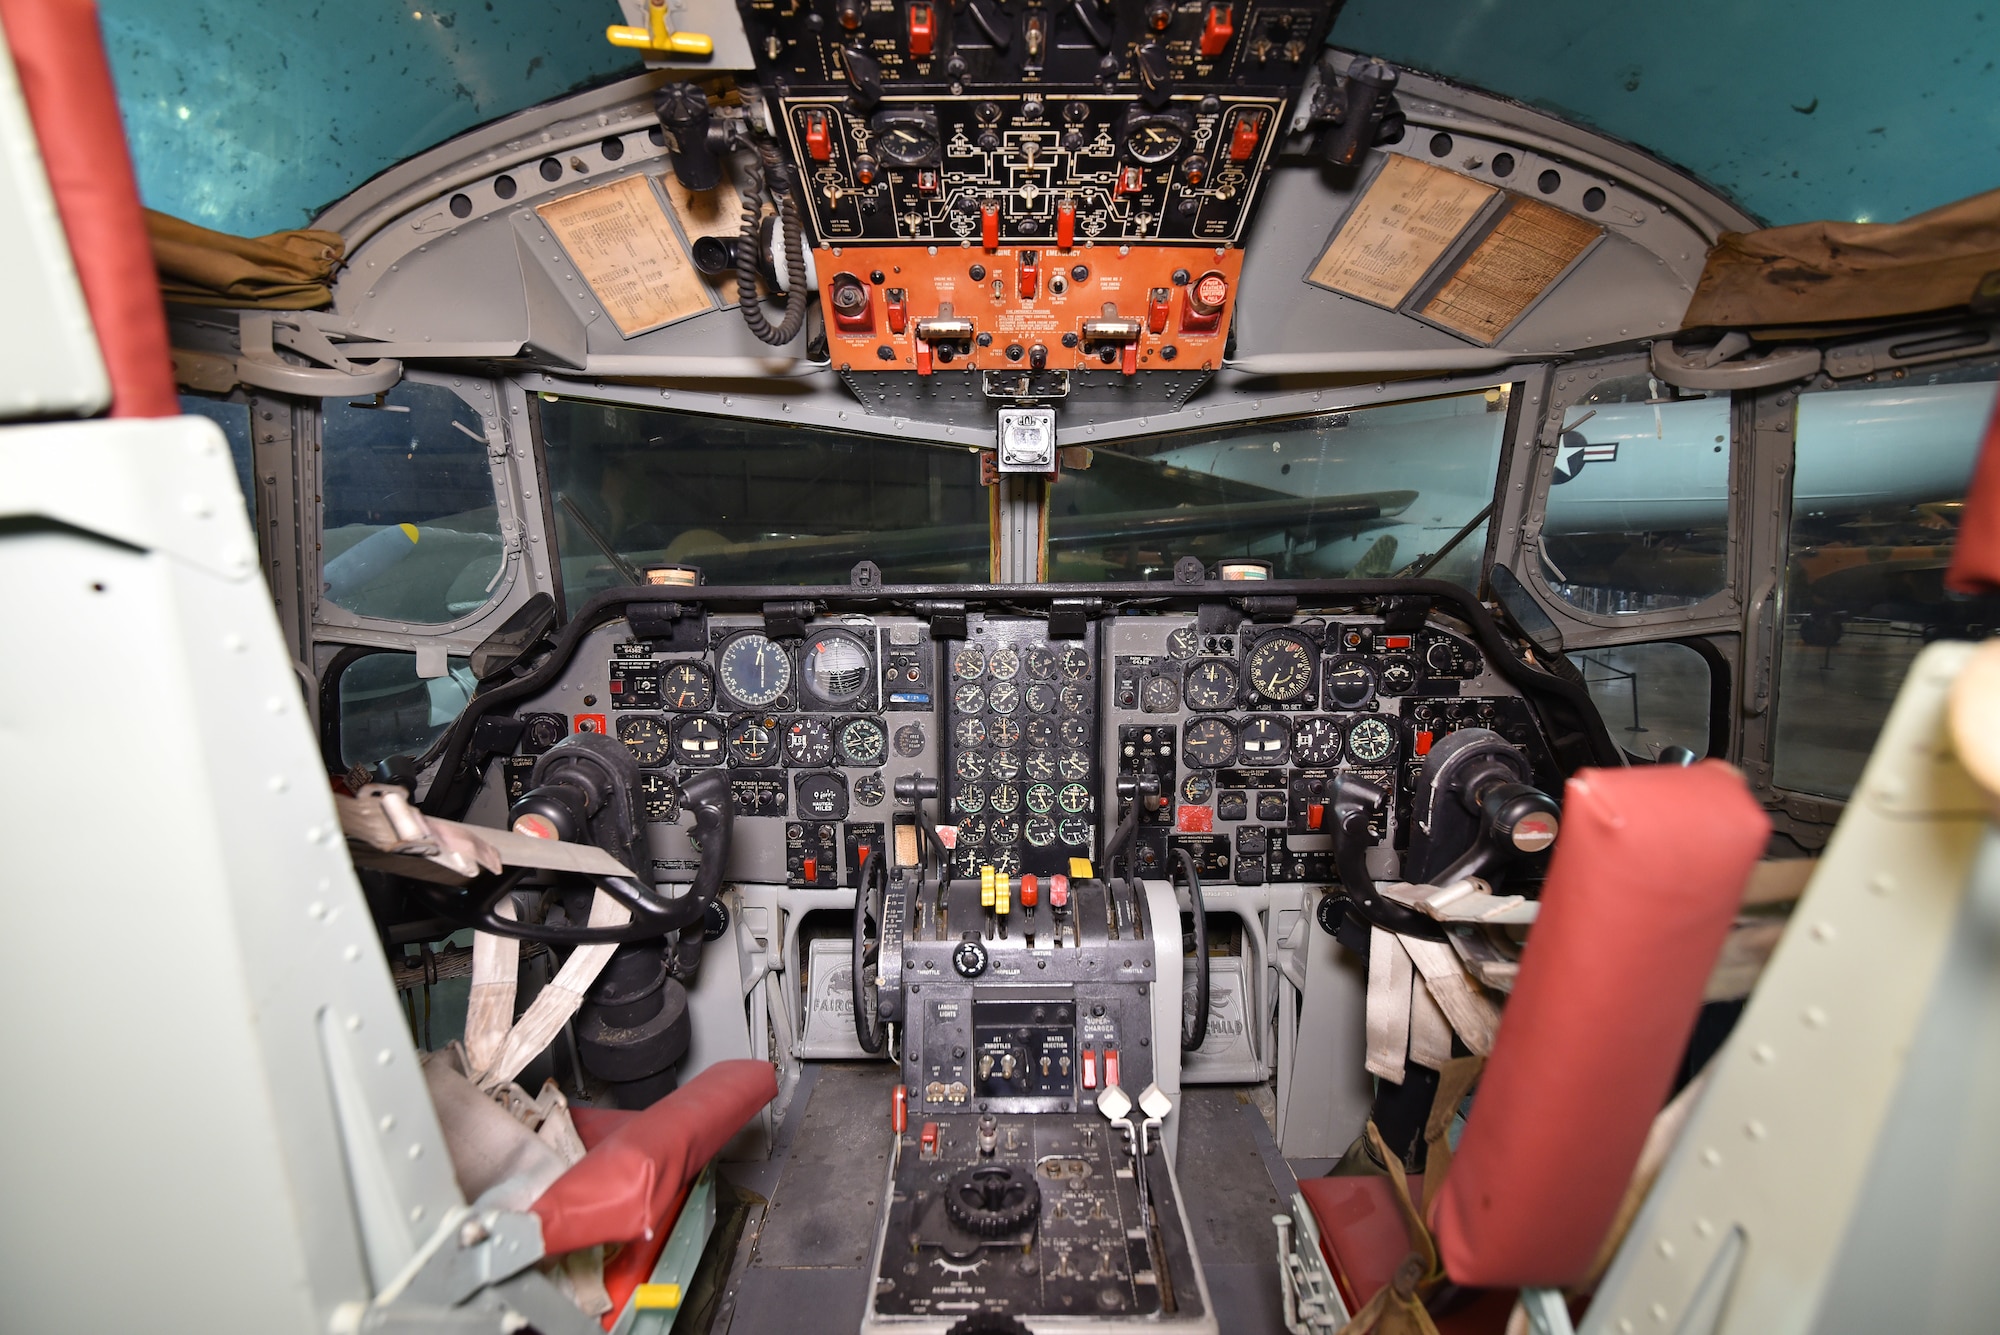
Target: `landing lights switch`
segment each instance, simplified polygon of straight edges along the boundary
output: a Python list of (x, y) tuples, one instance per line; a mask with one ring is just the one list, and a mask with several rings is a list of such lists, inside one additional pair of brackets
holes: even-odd
[(1003, 408), (998, 412), (997, 467), (1001, 473), (1053, 473), (1056, 468), (1056, 413), (1052, 407)]

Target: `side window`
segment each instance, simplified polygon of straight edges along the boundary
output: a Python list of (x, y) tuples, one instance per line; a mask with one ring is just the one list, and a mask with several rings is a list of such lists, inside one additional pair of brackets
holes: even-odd
[(1699, 759), (1708, 753), (1711, 732), (1711, 675), (1708, 661), (1694, 648), (1675, 642), (1654, 642), (1571, 651), (1568, 658), (1579, 671), (1611, 737), (1634, 759), (1654, 762), (1670, 747), (1684, 747)]
[(450, 726), (467, 704), (476, 685), (467, 658), (449, 657), (446, 676), (428, 679), (419, 678), (415, 654), (385, 651), (354, 658), (340, 673), (336, 686), (339, 761), (343, 767), (370, 766), (392, 755), (420, 755)]
[(1838, 797), (1850, 795), (1913, 658), (1933, 638), (1981, 638), (2000, 626), (2000, 600), (1954, 596), (1941, 586), (1985, 425), (1994, 409), (1998, 363), (1922, 373), (1894, 382), (1859, 382), (1800, 395), (1796, 421), (1793, 490), (1774, 739), (1774, 781), (1781, 788)]
[(221, 428), (227, 441), (253, 529), (256, 525), (256, 493), (254, 483), (249, 407), (245, 404), (228, 402), (195, 395), (183, 394), (178, 397), (182, 414), (209, 418)]
[(1727, 587), (1730, 459), (1730, 405), (1728, 396), (1675, 390), (1642, 373), (1608, 378), (1566, 408), (1545, 509), (1542, 561), (1549, 589), (1579, 611), (1607, 617), (1695, 605)]
[(505, 567), (492, 472), (480, 414), (443, 386), (404, 382), (376, 400), (325, 399), (322, 429), (322, 597), (356, 615), (432, 624), (457, 620), (487, 603)]

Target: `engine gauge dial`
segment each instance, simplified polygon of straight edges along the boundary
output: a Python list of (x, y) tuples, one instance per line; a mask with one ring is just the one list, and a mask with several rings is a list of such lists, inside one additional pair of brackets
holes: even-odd
[(1283, 765), (1288, 758), (1291, 744), (1291, 728), (1285, 719), (1268, 715), (1258, 715), (1247, 720), (1238, 731), (1238, 743), (1243, 765), (1260, 767)]
[(1059, 666), (1062, 677), (1067, 680), (1078, 681), (1088, 677), (1090, 663), (1089, 656), (1083, 647), (1073, 644), (1065, 647), (1060, 653)]
[(671, 738), (667, 727), (659, 720), (649, 715), (629, 715), (620, 719), (617, 725), (617, 736), (631, 753), (636, 763), (643, 767), (658, 766), (667, 760), (671, 752)]
[(733, 765), (751, 767), (763, 766), (770, 763), (776, 751), (776, 740), (773, 729), (766, 720), (749, 718), (732, 723), (727, 737), (730, 759)]
[(1057, 768), (1061, 777), (1067, 780), (1082, 780), (1088, 777), (1090, 770), (1090, 759), (1087, 752), (1081, 749), (1072, 747), (1064, 750), (1059, 755)]
[(1152, 713), (1171, 713), (1177, 711), (1179, 704), (1179, 690), (1177, 684), (1172, 678), (1156, 676), (1148, 679), (1141, 690), (1141, 704), (1144, 711)]
[(1384, 660), (1380, 669), (1378, 688), (1383, 695), (1399, 696), (1407, 693), (1416, 686), (1417, 676), (1414, 660), (1404, 657), (1392, 657)]
[(1293, 758), (1297, 764), (1312, 766), (1329, 766), (1337, 763), (1340, 757), (1344, 740), (1341, 728), (1337, 721), (1322, 716), (1299, 721), (1293, 736)]
[(1028, 746), (1036, 748), (1045, 748), (1053, 745), (1055, 741), (1056, 729), (1053, 721), (1046, 718), (1029, 718), (1023, 726), (1022, 734)]
[(1205, 773), (1189, 774), (1183, 781), (1180, 791), (1181, 800), (1186, 803), (1196, 805), (1206, 804), (1212, 800), (1215, 790), (1215, 783), (1212, 775)]
[(1182, 747), (1183, 757), (1191, 764), (1207, 769), (1221, 768), (1232, 763), (1238, 754), (1238, 741), (1235, 727), (1226, 718), (1206, 717), (1189, 722), (1183, 736)]
[(814, 767), (827, 765), (833, 760), (835, 749), (832, 727), (823, 719), (801, 717), (792, 720), (783, 731), (783, 748), (787, 762), (795, 766)]
[(955, 654), (952, 664), (953, 675), (961, 681), (975, 681), (986, 672), (986, 655), (983, 649), (975, 645), (962, 648)]
[(1336, 660), (1328, 665), (1325, 674), (1325, 687), (1323, 704), (1327, 707), (1352, 710), (1364, 707), (1374, 698), (1376, 687), (1376, 669), (1366, 658), (1349, 657)]
[(956, 721), (953, 728), (955, 743), (961, 748), (971, 748), (983, 745), (986, 740), (986, 728), (983, 720), (976, 717), (965, 717)]
[(1027, 820), (1024, 827), (1024, 834), (1028, 843), (1035, 848), (1044, 848), (1049, 846), (1056, 840), (1057, 828), (1055, 823), (1048, 815), (1034, 815)]
[(994, 852), (992, 864), (999, 875), (1012, 877), (1018, 873), (1021, 865), (1019, 853), (1013, 847), (1001, 847)]
[(1063, 718), (1058, 726), (1058, 737), (1065, 747), (1083, 747), (1089, 742), (1089, 731), (1082, 719), (1075, 718)]
[[(988, 841), (990, 845), (1009, 845), (1018, 841), (1021, 833), (1021, 823), (1018, 817), (1007, 815), (997, 815), (989, 822), (988, 833)], [(995, 862), (996, 870), (1000, 870), (1000, 863), (997, 857)], [(1017, 863), (1014, 870), (1018, 870)]]
[(903, 118), (881, 127), (875, 137), (874, 146), (880, 157), (893, 165), (909, 168), (935, 167), (939, 159), (940, 144), (935, 128)]
[(1057, 669), (1057, 656), (1045, 646), (1037, 645), (1029, 648), (1024, 655), (1024, 665), (1028, 676), (1035, 681), (1049, 681), (1055, 676)]
[(870, 772), (862, 775), (854, 782), (853, 793), (855, 800), (864, 806), (874, 806), (880, 803), (886, 794), (884, 784), (880, 774), (875, 772)]
[(839, 753), (844, 763), (853, 766), (875, 766), (882, 762), (887, 746), (887, 739), (883, 725), (873, 718), (857, 718), (845, 723), (840, 729), (837, 740)]
[(1026, 706), (1031, 712), (1043, 714), (1054, 712), (1058, 703), (1058, 695), (1055, 687), (1045, 682), (1034, 682), (1028, 686), (1023, 693), (1023, 700)]
[(1010, 715), (1018, 709), (1020, 702), (1020, 688), (1010, 680), (997, 680), (987, 689), (988, 707), (995, 714)]
[(760, 632), (749, 632), (731, 639), (723, 648), (719, 661), (720, 681), (730, 697), (743, 705), (760, 707), (775, 703), (790, 688), (792, 677), (791, 659), (784, 649)]
[(1176, 121), (1164, 118), (1152, 118), (1129, 123), (1124, 135), (1123, 144), (1126, 153), (1131, 160), (1141, 164), (1152, 165), (1167, 161), (1180, 153), (1187, 140), (1186, 131)]
[(978, 714), (984, 712), (986, 704), (985, 691), (978, 684), (968, 683), (959, 686), (954, 693), (954, 706), (961, 714)]
[(1030, 812), (1039, 815), (1045, 815), (1053, 810), (1056, 796), (1054, 786), (1045, 782), (1036, 782), (1029, 785), (1025, 791), (1024, 798), (1025, 805)]
[(1004, 750), (992, 753), (990, 760), (990, 772), (995, 779), (1010, 780), (1018, 778), (1021, 772), (1021, 762), (1017, 752)]
[(1059, 692), (1059, 702), (1061, 710), (1069, 715), (1081, 714), (1087, 711), (1089, 702), (1088, 692), (1082, 687), (1077, 685), (1064, 685)]
[(982, 816), (968, 816), (957, 824), (957, 846), (962, 851), (968, 851), (984, 843), (987, 836), (986, 822)]
[(986, 795), (983, 785), (975, 782), (965, 782), (958, 785), (953, 794), (953, 809), (961, 813), (976, 814), (981, 812), (985, 809)]
[(1053, 781), (1057, 774), (1056, 759), (1053, 752), (1039, 749), (1027, 751), (1024, 761), (1024, 771), (1030, 780), (1041, 782)]
[(1058, 835), (1062, 842), (1073, 847), (1088, 846), (1090, 835), (1090, 826), (1085, 818), (1072, 816), (1061, 819), (1058, 824)]
[(1007, 748), (1015, 746), (1020, 741), (1022, 734), (1022, 726), (1011, 718), (1002, 717), (992, 720), (987, 731), (992, 744), (996, 747)]
[(1017, 677), (1021, 669), (1021, 656), (1015, 648), (1003, 645), (995, 648), (989, 655), (987, 670), (990, 676), (997, 681), (1012, 681)]
[(641, 777), (641, 799), (644, 818), (648, 823), (676, 823), (679, 815), (680, 792), (670, 775), (658, 772), (646, 772)]
[(1170, 634), (1166, 647), (1169, 657), (1177, 661), (1184, 661), (1193, 657), (1198, 650), (1199, 642), (1195, 627), (1191, 625), (1183, 625)]
[(960, 751), (954, 759), (954, 772), (958, 778), (969, 780), (984, 778), (986, 771), (986, 761), (983, 753), (978, 751)]
[(661, 674), (661, 698), (668, 709), (683, 712), (695, 712), (710, 709), (714, 700), (714, 682), (706, 666), (698, 663), (682, 661), (668, 665)]
[(925, 732), (919, 723), (910, 723), (897, 729), (894, 735), (893, 745), (897, 754), (909, 758), (916, 758), (922, 754), (926, 741)]
[(1246, 667), (1251, 687), (1266, 699), (1275, 702), (1288, 702), (1303, 696), (1311, 686), (1316, 660), (1314, 650), (1302, 637), (1292, 631), (1281, 631), (1262, 639), (1248, 655)]
[(675, 725), (673, 732), (674, 756), (684, 765), (699, 767), (718, 765), (724, 757), (725, 738), (722, 729), (716, 721), (706, 716), (692, 716), (683, 719)]
[(1236, 702), (1238, 691), (1238, 678), (1234, 664), (1221, 660), (1208, 660), (1194, 667), (1187, 675), (1183, 695), (1190, 708), (1199, 711), (1214, 711), (1229, 708)]
[(1057, 795), (1057, 803), (1062, 812), (1074, 815), (1086, 814), (1090, 809), (1091, 801), (1089, 789), (1083, 783), (1071, 782), (1062, 786)]
[(1021, 799), (1021, 790), (1015, 782), (999, 782), (994, 785), (988, 797), (989, 806), (992, 811), (998, 814), (1010, 814), (1018, 809)]
[(1352, 760), (1361, 764), (1377, 764), (1389, 758), (1394, 749), (1394, 736), (1388, 724), (1382, 719), (1373, 716), (1360, 719), (1353, 724), (1347, 738), (1347, 751)]
[(831, 706), (838, 707), (850, 704), (862, 695), (873, 678), (870, 655), (860, 639), (847, 631), (830, 630), (820, 632), (806, 643), (803, 660), (803, 674), (806, 685), (817, 699)]

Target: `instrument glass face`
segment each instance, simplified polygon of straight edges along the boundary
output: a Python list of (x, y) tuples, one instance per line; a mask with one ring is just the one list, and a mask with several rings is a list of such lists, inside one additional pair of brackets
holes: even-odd
[(804, 673), (807, 684), (819, 699), (831, 705), (845, 705), (859, 698), (867, 688), (872, 677), (870, 656), (862, 642), (851, 633), (828, 630), (815, 636), (807, 643), (804, 659)]
[(1238, 744), (1244, 765), (1264, 767), (1284, 764), (1289, 755), (1291, 740), (1291, 728), (1285, 719), (1268, 715), (1257, 715), (1246, 721), (1238, 731)]
[(1359, 764), (1376, 764), (1387, 758), (1394, 749), (1394, 736), (1388, 724), (1380, 718), (1366, 717), (1357, 721), (1350, 730), (1346, 741), (1349, 757)]
[(1209, 660), (1199, 664), (1188, 673), (1183, 694), (1189, 708), (1200, 711), (1214, 711), (1228, 708), (1236, 702), (1238, 690), (1238, 677), (1234, 664), (1221, 660)]
[(1313, 651), (1303, 638), (1292, 632), (1281, 632), (1264, 638), (1250, 653), (1246, 664), (1250, 685), (1265, 699), (1279, 703), (1289, 702), (1303, 696), (1311, 685), (1315, 661)]
[(813, 718), (796, 718), (784, 729), (783, 744), (786, 760), (792, 765), (806, 767), (822, 766), (831, 762), (835, 752), (835, 743), (831, 726), (824, 720)]
[(1340, 725), (1332, 718), (1314, 717), (1300, 721), (1293, 736), (1293, 757), (1298, 764), (1312, 766), (1329, 766), (1338, 763), (1344, 739)]
[(719, 665), (722, 685), (736, 701), (751, 707), (761, 707), (776, 703), (792, 684), (792, 668), (790, 658), (783, 648), (761, 633), (751, 632), (732, 639), (723, 649)]
[(1184, 757), (1189, 763), (1204, 769), (1216, 769), (1232, 764), (1238, 753), (1237, 729), (1225, 718), (1209, 717), (1195, 720), (1188, 725), (1183, 738), (1182, 748)]
[(713, 705), (715, 688), (713, 678), (705, 665), (683, 661), (670, 664), (661, 674), (661, 699), (670, 709), (681, 712), (696, 712), (708, 709)]
[(665, 762), (671, 753), (671, 739), (667, 728), (660, 720), (648, 715), (634, 715), (622, 718), (617, 725), (618, 738), (632, 754), (636, 763), (643, 767), (657, 766)]
[(716, 721), (705, 716), (693, 716), (683, 720), (674, 727), (674, 756), (683, 765), (701, 767), (718, 765), (724, 758), (725, 739), (722, 728)]
[(848, 722), (841, 727), (838, 738), (838, 746), (842, 757), (849, 765), (872, 766), (882, 763), (887, 747), (886, 733), (882, 724), (873, 718), (858, 718)]

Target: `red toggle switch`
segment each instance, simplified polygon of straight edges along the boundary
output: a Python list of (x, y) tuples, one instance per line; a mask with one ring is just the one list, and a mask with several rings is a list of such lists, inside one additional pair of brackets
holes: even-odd
[(1144, 170), (1137, 166), (1127, 166), (1122, 168), (1115, 186), (1115, 194), (1120, 196), (1141, 191), (1145, 184)]
[(939, 191), (939, 174), (933, 170), (922, 170), (917, 173), (917, 188), (921, 194), (934, 195)]
[(808, 856), (802, 860), (802, 879), (809, 882), (817, 882), (817, 858)]
[(932, 54), (935, 37), (935, 16), (932, 4), (912, 1), (908, 10), (908, 41), (910, 54), (914, 57), (927, 57)]
[(1307, 811), (1307, 829), (1316, 831), (1322, 828), (1325, 810), (1324, 804), (1318, 803), (1308, 804)]
[(920, 1151), (923, 1158), (935, 1158), (938, 1152), (939, 1131), (938, 1124), (934, 1122), (927, 1122), (923, 1124), (920, 1139)]
[(1076, 209), (1074, 202), (1069, 200), (1061, 200), (1057, 206), (1057, 248), (1066, 252), (1074, 248)]
[(1170, 289), (1163, 287), (1150, 288), (1148, 301), (1147, 326), (1149, 332), (1155, 334), (1163, 332), (1167, 324), (1170, 310)]
[(805, 137), (808, 154), (814, 161), (823, 162), (830, 160), (832, 153), (830, 132), (826, 113), (822, 110), (807, 110), (805, 118)]
[(1025, 874), (1020, 878), (1019, 897), (1021, 905), (1025, 908), (1034, 908), (1039, 902), (1038, 882), (1037, 877), (1032, 874)]
[(997, 250), (1000, 236), (999, 223), (999, 206), (997, 202), (985, 202), (980, 205), (981, 216), (982, 244), (987, 251)]
[(862, 844), (856, 846), (856, 869), (866, 864), (872, 850), (871, 846), (867, 844)]
[(1417, 756), (1427, 756), (1432, 747), (1434, 739), (1434, 733), (1428, 730), (1416, 732), (1414, 749)]
[(899, 1136), (907, 1129), (909, 1092), (906, 1085), (898, 1084), (892, 1089), (892, 1131)]
[(1069, 885), (1068, 878), (1061, 874), (1053, 874), (1050, 883), (1050, 902), (1053, 909), (1063, 909), (1067, 907), (1069, 899)]
[(1236, 122), (1231, 137), (1229, 156), (1232, 162), (1245, 162), (1254, 157), (1262, 136), (1266, 113), (1259, 111), (1242, 113)]
[(884, 292), (886, 316), (891, 333), (900, 335), (905, 332), (907, 325), (907, 309), (906, 290), (901, 288), (887, 288)]
[(919, 337), (914, 340), (915, 347), (917, 371), (920, 376), (928, 376), (932, 374), (933, 368), (933, 356), (930, 344), (924, 338)]
[(1122, 1083), (1120, 1077), (1119, 1052), (1115, 1049), (1104, 1049), (1104, 1056), (1105, 1071), (1104, 1076), (1106, 1087), (1118, 1086)]
[(1202, 56), (1212, 58), (1219, 55), (1225, 50), (1233, 36), (1233, 4), (1210, 4), (1207, 8), (1203, 31), (1199, 43), (1199, 49)]
[(1138, 342), (1134, 340), (1123, 344), (1121, 349), (1120, 368), (1123, 375), (1135, 375), (1138, 368)]
[(1017, 256), (1018, 288), (1020, 298), (1025, 301), (1032, 301), (1036, 296), (1039, 289), (1039, 257), (1036, 251), (1020, 251)]
[(1084, 1049), (1082, 1053), (1082, 1088), (1086, 1090), (1095, 1089), (1097, 1085), (1096, 1055), (1094, 1049)]

